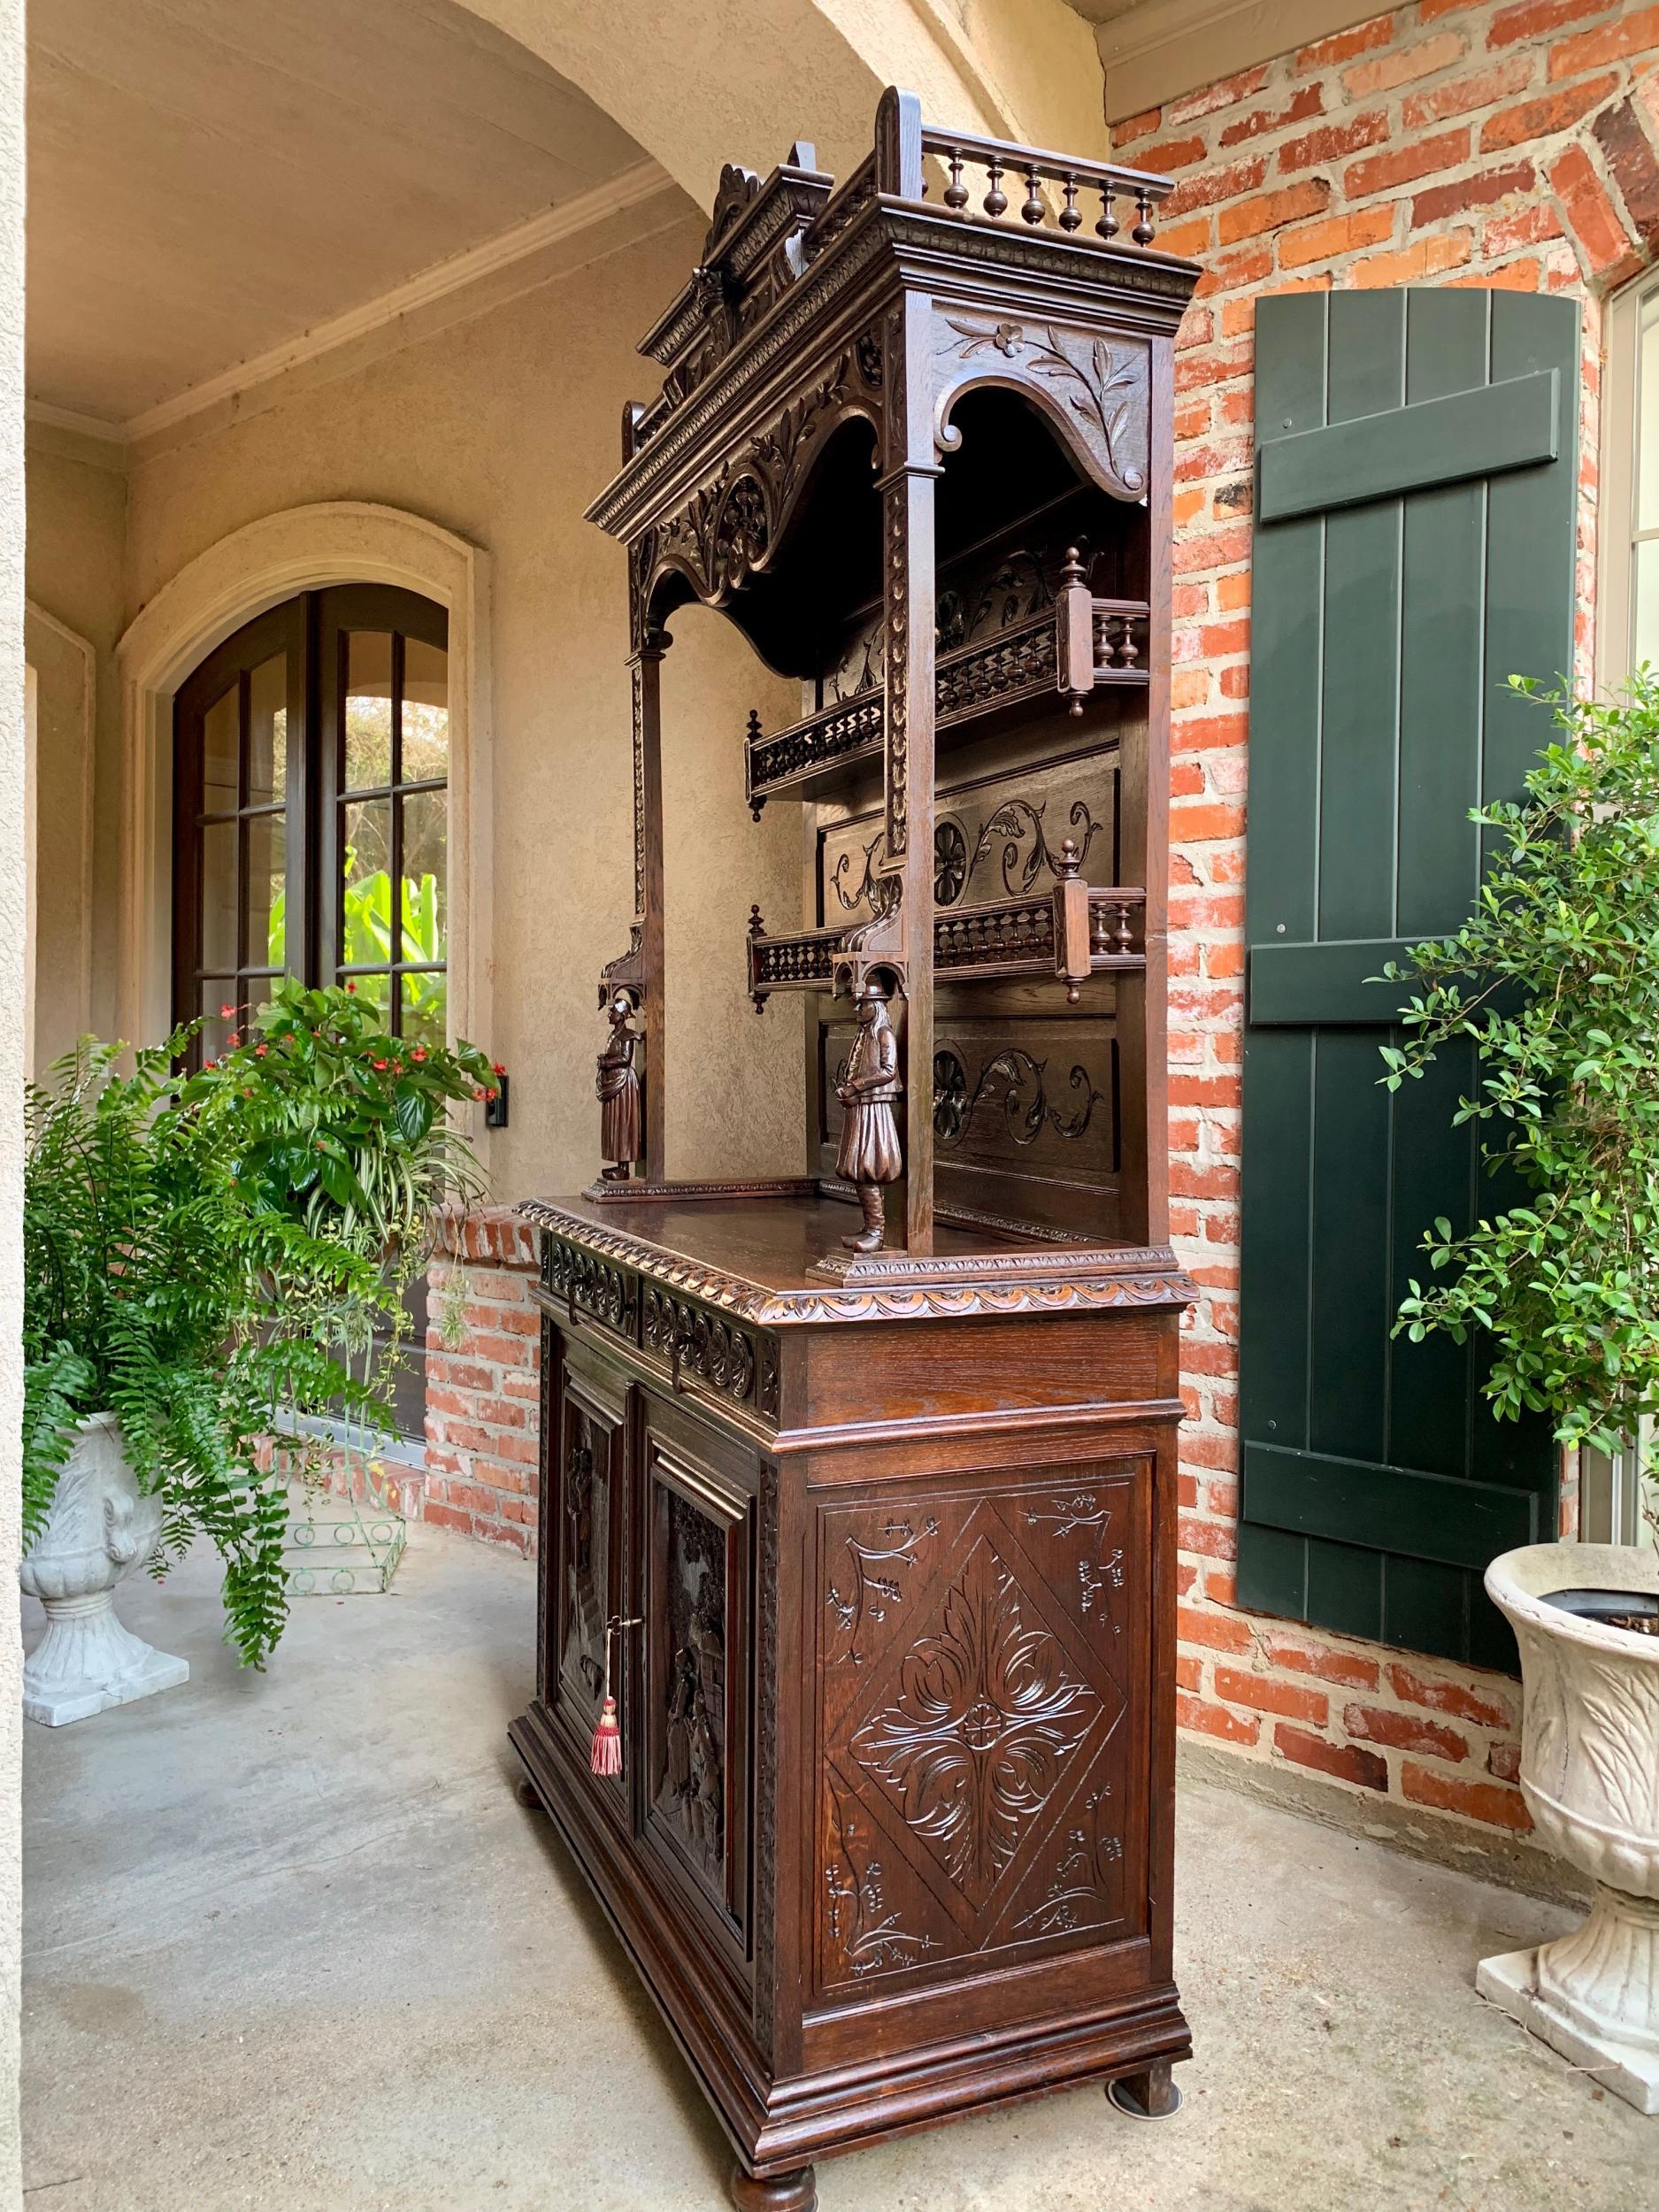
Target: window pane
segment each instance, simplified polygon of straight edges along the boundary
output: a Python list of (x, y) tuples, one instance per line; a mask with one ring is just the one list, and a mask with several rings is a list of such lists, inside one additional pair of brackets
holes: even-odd
[(417, 794), (403, 801), (403, 960), (442, 964), (447, 957), (447, 792)]
[(234, 970), (238, 964), (237, 930), (237, 824), (233, 821), (209, 825), (202, 831), (202, 920), (200, 967), (206, 970)]
[(1659, 539), (1639, 542), (1633, 549), (1632, 601), (1632, 661), (1637, 664), (1646, 661), (1659, 666)]
[(401, 781), (411, 782), (447, 779), (449, 772), (449, 722), (447, 701), (447, 652), (419, 640), (410, 639), (405, 641), (402, 742)]
[(343, 879), (341, 958), (346, 966), (388, 964), (393, 957), (389, 874), (390, 855), (391, 801), (380, 799), (349, 803), (342, 809)]
[(430, 1047), (443, 1045), (447, 1041), (447, 976), (442, 972), (404, 975), (401, 979), (403, 1017), (402, 1033), (407, 1040)]
[(1644, 302), (1640, 312), (1638, 340), (1638, 383), (1637, 529), (1659, 528), (1659, 292), (1655, 292)]
[(377, 1013), (382, 1025), (389, 1027), (389, 1018), (393, 979), (386, 974), (348, 973), (342, 971), (341, 979), (352, 986), (359, 1001)]
[(280, 813), (250, 817), (248, 825), (248, 866), (246, 955), (250, 965), (283, 967), (286, 963), (286, 816)]
[(229, 689), (208, 710), (203, 722), (203, 788), (201, 811), (207, 813), (234, 812), (239, 803), (238, 775), (240, 716), (239, 686), (234, 680)]
[(347, 641), (344, 789), (354, 790), (388, 785), (391, 780), (392, 687), (391, 682), (392, 640), (389, 634), (375, 632), (350, 633)]
[(281, 801), (286, 795), (288, 671), (286, 655), (277, 655), (252, 671), (250, 685), (250, 712), (248, 805), (257, 805)]

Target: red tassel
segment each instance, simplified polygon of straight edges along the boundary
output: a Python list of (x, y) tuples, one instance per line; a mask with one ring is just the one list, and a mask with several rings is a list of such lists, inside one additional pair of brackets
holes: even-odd
[(589, 1767), (595, 1776), (618, 1777), (622, 1770), (622, 1746), (616, 1701), (613, 1696), (606, 1694), (594, 1734)]

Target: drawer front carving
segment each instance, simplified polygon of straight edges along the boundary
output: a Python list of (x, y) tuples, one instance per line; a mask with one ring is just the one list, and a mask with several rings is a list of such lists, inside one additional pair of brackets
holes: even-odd
[(595, 1318), (634, 1342), (639, 1339), (639, 1281), (634, 1273), (586, 1251), (544, 1230), (541, 1239), (541, 1281), (544, 1288), (580, 1313)]
[(733, 1471), (688, 1445), (678, 1428), (668, 1434), (649, 1410), (645, 1456), (646, 1558), (644, 1769), (645, 1827), (671, 1879), (740, 1944), (746, 1932), (748, 1914), (750, 1618), (755, 1498)]
[(780, 1366), (776, 1337), (765, 1331), (753, 1331), (659, 1287), (646, 1286), (642, 1303), (642, 1340), (645, 1348), (669, 1362), (677, 1374), (691, 1376), (717, 1394), (775, 1421), (779, 1408)]
[(817, 1980), (825, 1993), (895, 1975), (944, 1975), (1024, 1951), (1103, 1942), (1141, 1932), (1146, 1918), (1145, 1829), (1134, 1781), (1143, 1762), (1147, 1682), (1147, 1475), (1133, 1461), (1054, 1471), (1054, 1482), (976, 1498), (940, 1485), (921, 1494), (824, 1509), (818, 1521), (818, 1622), (821, 1748), (818, 1822)]

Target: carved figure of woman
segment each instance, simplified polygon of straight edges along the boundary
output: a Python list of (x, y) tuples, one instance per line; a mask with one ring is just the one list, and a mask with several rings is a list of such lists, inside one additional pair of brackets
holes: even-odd
[(837, 1173), (856, 1187), (864, 1222), (861, 1233), (841, 1239), (842, 1245), (856, 1251), (872, 1251), (881, 1245), (885, 1233), (880, 1186), (900, 1179), (904, 1169), (895, 1108), (902, 1094), (896, 1039), (890, 1025), (885, 993), (868, 979), (857, 1002), (858, 1028), (838, 1095), (846, 1111), (837, 1158)]
[(596, 1094), (602, 1104), (602, 1155), (610, 1164), (603, 1168), (602, 1180), (626, 1181), (643, 1149), (641, 1100), (638, 1076), (634, 1063), (639, 1033), (629, 1025), (633, 1007), (626, 994), (618, 992), (608, 1010), (611, 1033), (597, 1060)]

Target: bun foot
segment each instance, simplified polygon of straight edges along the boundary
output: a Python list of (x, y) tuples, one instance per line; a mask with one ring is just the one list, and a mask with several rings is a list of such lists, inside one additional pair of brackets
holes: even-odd
[(730, 2194), (738, 2212), (815, 2212), (818, 2202), (814, 2169), (810, 2165), (787, 2174), (766, 2177), (750, 2176), (741, 2164), (734, 2166), (730, 2183)]
[(516, 1778), (513, 1785), (514, 1794), (518, 1804), (531, 1810), (539, 1811), (543, 1809), (541, 1799), (526, 1775), (521, 1773)]
[(1126, 2116), (1141, 2120), (1157, 2120), (1172, 2116), (1181, 2108), (1181, 2092), (1173, 2080), (1171, 2062), (1164, 2060), (1141, 2072), (1115, 2078), (1105, 2086), (1107, 2098), (1116, 2109)]

